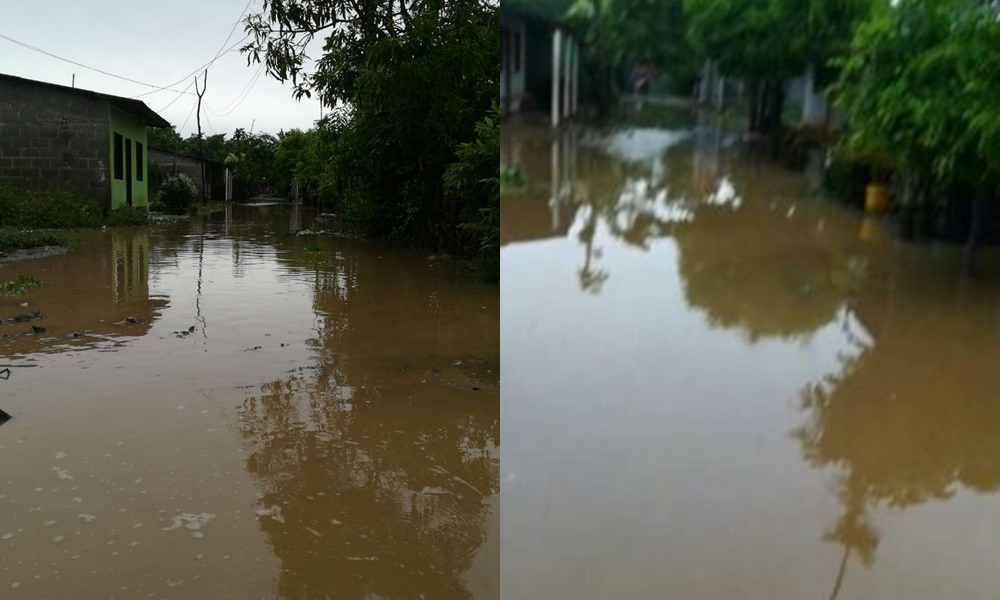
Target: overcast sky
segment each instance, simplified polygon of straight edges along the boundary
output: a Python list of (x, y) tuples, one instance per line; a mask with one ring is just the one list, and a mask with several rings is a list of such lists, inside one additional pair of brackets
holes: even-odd
[[(176, 82), (216, 56), (247, 4), (247, 0), (173, 0), (155, 3), (135, 0), (58, 0), (34, 1), (0, 0), (0, 34), (50, 53), (126, 78), (161, 87)], [(250, 84), (259, 66), (247, 64), (246, 56), (234, 51), (219, 58), (209, 69), (207, 91), (203, 99), (202, 126), (206, 134), (230, 133), (240, 126), (249, 130), (255, 119), (254, 132), (277, 133), (278, 129), (309, 128), (320, 115), (320, 104), (314, 99), (293, 100), (290, 84), (281, 84), (263, 73), (241, 100), (241, 92)], [(75, 72), (77, 87), (129, 97), (154, 89), (104, 75), (22, 47), (0, 37), (0, 73), (66, 85), (70, 85)], [(197, 96), (160, 91), (140, 98), (186, 135), (197, 131), (193, 111)], [(231, 46), (246, 35), (240, 23), (226, 46)], [(181, 91), (189, 86), (191, 77), (171, 89)], [(263, 0), (251, 0), (250, 11), (259, 10)], [(322, 41), (313, 41), (311, 55), (322, 48)]]

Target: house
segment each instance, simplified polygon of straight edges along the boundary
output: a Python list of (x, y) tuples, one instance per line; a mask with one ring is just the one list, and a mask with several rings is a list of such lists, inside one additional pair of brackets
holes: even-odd
[[(190, 154), (176, 153), (172, 150), (154, 147), (149, 147), (148, 152), (148, 159), (151, 165), (156, 163), (159, 175), (163, 178), (179, 173), (187, 175), (195, 184), (197, 190), (206, 190), (208, 198), (212, 200), (220, 200), (231, 199), (232, 194), (227, 195), (227, 187), (226, 183), (229, 176), (229, 170), (224, 162), (208, 158), (204, 159), (205, 167), (205, 183), (202, 182), (202, 159)], [(157, 193), (160, 181), (154, 181), (152, 193)]]
[(146, 127), (170, 127), (169, 123), (141, 101), (88, 90), (0, 74), (0, 182), (32, 188), (61, 188), (97, 202), (105, 212), (124, 206), (147, 206), (149, 197), (146, 168)]
[(543, 112), (549, 115), (554, 128), (577, 113), (579, 89), (579, 43), (575, 34), (567, 24), (558, 2), (551, 0), (506, 0), (501, 5), (501, 109), (504, 116), (525, 112)]

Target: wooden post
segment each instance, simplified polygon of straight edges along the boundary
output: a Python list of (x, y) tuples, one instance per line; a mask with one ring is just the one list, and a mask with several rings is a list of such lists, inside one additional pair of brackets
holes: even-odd
[(200, 111), (202, 102), (202, 98), (207, 88), (207, 69), (204, 70), (204, 83), (202, 89), (199, 89), (197, 76), (194, 81), (198, 100), (197, 105), (197, 120), (200, 162), (201, 162), (201, 182), (202, 202), (206, 203), (209, 195), (206, 188), (206, 170), (203, 146), (203, 136), (200, 118)]
[(553, 127), (558, 127), (561, 121), (560, 116), (561, 65), (562, 35), (561, 31), (558, 27), (554, 29), (553, 38), (552, 77), (552, 91), (551, 114)]

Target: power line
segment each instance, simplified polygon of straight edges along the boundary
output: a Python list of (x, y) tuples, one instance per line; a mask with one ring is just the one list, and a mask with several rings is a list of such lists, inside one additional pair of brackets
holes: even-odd
[[(219, 57), (232, 51), (249, 37), (249, 34), (240, 40), (215, 57), (213, 59), (198, 67), (182, 78), (172, 83), (154, 90), (130, 97), (135, 99), (169, 89), (178, 84), (182, 83), (196, 74), (212, 66)], [(177, 90), (168, 90), (172, 92)]]
[(215, 113), (217, 117), (223, 117), (228, 115), (235, 111), (246, 99), (259, 79), (263, 72), (263, 69), (259, 69), (249, 85), (246, 88), (241, 98), (238, 98), (238, 102), (228, 110), (216, 113)]
[[(155, 85), (118, 75), (65, 58), (31, 45), (17, 40), (4, 34), (0, 33), (0, 38), (33, 51), (37, 52), (64, 62), (108, 76), (139, 85), (152, 88), (157, 88), (157, 90), (162, 90), (172, 86), (160, 87)], [(191, 92), (179, 92), (182, 94)], [(171, 90), (170, 91), (177, 92), (177, 90)]]
[(206, 111), (205, 117), (207, 128), (210, 130), (213, 135), (217, 134), (216, 130), (215, 129), (212, 125), (207, 112)]
[[(254, 0), (248, 0), (239, 18), (234, 23), (226, 39), (220, 47), (220, 49), (209, 65), (209, 66), (223, 54), (223, 49), (231, 38), (237, 27), (242, 21), (247, 11)], [(239, 43), (246, 39), (249, 35), (248, 33)]]
[(201, 71), (210, 68), (222, 56), (230, 52), (250, 37), (250, 33), (246, 35), (230, 47), (226, 48), (226, 44), (230, 41), (234, 32), (254, 0), (248, 0), (240, 16), (234, 23), (227, 37), (220, 47), (219, 51), (211, 60), (195, 69), (190, 73), (177, 81), (168, 85), (163, 88), (132, 97), (137, 98), (154, 93), (172, 87), (181, 83)]
[(179, 135), (184, 128), (190, 120), (191, 116), (194, 112), (198, 102), (194, 102), (182, 126), (177, 130)]
[[(167, 109), (175, 103), (182, 97), (183, 97), (184, 93), (183, 92), (178, 94), (175, 98), (166, 105), (164, 107), (156, 109), (158, 111), (163, 111)], [(187, 86), (184, 91), (189, 90), (193, 83)]]
[(234, 99), (221, 109), (216, 110), (211, 108), (210, 106), (206, 106), (209, 112), (211, 112), (217, 116), (225, 116), (220, 114), (230, 109), (246, 92), (260, 74), (260, 71), (264, 68), (264, 64), (262, 63)]

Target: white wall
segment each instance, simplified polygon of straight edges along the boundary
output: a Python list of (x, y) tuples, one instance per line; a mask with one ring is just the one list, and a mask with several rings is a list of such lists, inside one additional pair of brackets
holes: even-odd
[[(526, 83), (525, 79), (526, 59), (526, 33), (524, 23), (510, 25), (504, 28), (501, 35), (509, 35), (507, 47), (508, 55), (503, 63), (502, 67), (513, 68), (510, 77), (512, 92), (512, 112), (518, 112), (521, 108), (521, 103), (525, 90)], [(500, 75), (501, 87), (501, 105), (506, 107), (508, 75), (501, 67)], [(514, 44), (517, 39), (520, 47), (520, 62), (516, 65)]]

